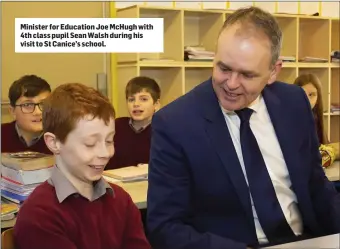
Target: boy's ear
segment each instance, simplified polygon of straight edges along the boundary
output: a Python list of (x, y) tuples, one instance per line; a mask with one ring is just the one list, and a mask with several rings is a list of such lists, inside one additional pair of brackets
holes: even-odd
[(154, 104), (155, 110), (155, 112), (159, 110), (161, 106), (159, 98)]
[(8, 109), (9, 114), (15, 119), (16, 119), (16, 115), (14, 109), (16, 107), (14, 107), (10, 105)]
[(47, 132), (44, 135), (44, 140), (46, 145), (53, 154), (58, 155), (60, 153), (61, 143), (56, 137), (53, 133)]

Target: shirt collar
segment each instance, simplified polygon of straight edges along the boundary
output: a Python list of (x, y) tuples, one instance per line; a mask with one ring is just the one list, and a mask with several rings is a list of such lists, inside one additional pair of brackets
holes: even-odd
[(137, 133), (139, 133), (146, 129), (151, 123), (151, 121), (150, 121), (145, 125), (139, 129), (138, 130), (134, 127), (131, 117), (129, 120), (129, 124), (132, 129)]
[(15, 123), (15, 128), (18, 135), (21, 141), (28, 146), (32, 146), (33, 145), (42, 137), (43, 133), (42, 131), (38, 136), (32, 138), (32, 139), (28, 144), (25, 140), (16, 122)]
[[(55, 187), (57, 197), (59, 202), (61, 203), (68, 197), (74, 194), (79, 194), (79, 193), (73, 185), (58, 168), (57, 166), (54, 166), (51, 173), (51, 177), (48, 179), (48, 183), (53, 186)], [(114, 192), (111, 186), (102, 178), (95, 184), (92, 198), (91, 202), (99, 198), (108, 192), (108, 193), (112, 195), (114, 194)]]
[[(249, 108), (253, 110), (254, 110), (255, 113), (258, 112), (261, 104), (262, 99), (262, 95), (260, 95), (247, 107)], [(235, 112), (234, 111), (230, 111), (225, 109), (221, 106), (222, 111), (226, 114), (231, 115), (235, 114)]]

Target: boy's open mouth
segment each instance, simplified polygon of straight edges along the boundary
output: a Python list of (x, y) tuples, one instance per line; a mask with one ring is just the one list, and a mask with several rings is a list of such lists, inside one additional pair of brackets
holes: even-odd
[(138, 114), (136, 115), (141, 114), (144, 112), (141, 110), (135, 110), (134, 109), (133, 114)]
[(42, 118), (38, 119), (32, 120), (33, 123), (37, 123), (42, 122)]

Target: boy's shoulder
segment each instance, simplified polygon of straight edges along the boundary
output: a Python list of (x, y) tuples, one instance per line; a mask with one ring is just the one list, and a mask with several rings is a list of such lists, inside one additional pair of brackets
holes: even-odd
[(7, 130), (15, 129), (15, 125), (16, 121), (11, 121), (13, 122), (3, 123), (1, 125), (1, 129), (2, 131)]
[(28, 216), (31, 219), (39, 219), (42, 217), (46, 217), (54, 214), (57, 212), (58, 206), (56, 194), (53, 186), (52, 186), (46, 181), (35, 188), (29, 196), (23, 203), (20, 209), (17, 219), (20, 223), (21, 218), (25, 219), (25, 221)]
[[(36, 187), (23, 204), (22, 207), (29, 206), (42, 206), (55, 205), (55, 201), (57, 201), (56, 195), (55, 188), (46, 181)], [(44, 200), (43, 202), (40, 200)]]
[(126, 208), (128, 206), (132, 203), (133, 203), (133, 201), (129, 193), (124, 189), (120, 186), (113, 183), (108, 182), (112, 189), (114, 194), (114, 198), (116, 199), (116, 205), (119, 204), (120, 204)]
[(116, 119), (115, 118), (115, 123), (116, 129), (120, 129), (122, 128), (129, 127), (130, 117), (120, 117)]
[(130, 117), (118, 117), (120, 118), (116, 118), (115, 121), (117, 123), (128, 123), (130, 119)]

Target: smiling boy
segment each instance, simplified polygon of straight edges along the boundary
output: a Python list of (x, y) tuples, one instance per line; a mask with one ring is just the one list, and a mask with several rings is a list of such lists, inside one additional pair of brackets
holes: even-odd
[(107, 163), (114, 153), (113, 137), (115, 132), (115, 125), (114, 121), (115, 113), (113, 108), (109, 101), (96, 90), (77, 83), (58, 86), (44, 103), (43, 116), (44, 138), (48, 148), (55, 154), (56, 162), (50, 179), (35, 189), (20, 209), (14, 229), (15, 248), (20, 249), (109, 249), (150, 249), (144, 233), (139, 211), (128, 194), (121, 188), (115, 185), (107, 183), (102, 177), (102, 173)]
[(42, 103), (44, 99), (50, 95), (51, 89), (47, 81), (35, 75), (26, 75), (12, 83), (8, 95), (10, 102), (10, 112), (14, 118), (14, 122), (6, 123), (1, 125), (1, 152), (12, 152), (33, 151), (43, 153), (51, 153), (46, 146), (42, 136)]
[(125, 117), (117, 118), (115, 123), (116, 125), (116, 132), (114, 140), (116, 152), (114, 156), (109, 163), (107, 169), (112, 169), (130, 166), (136, 166), (137, 164), (149, 162), (149, 158), (151, 139), (151, 122), (153, 115), (160, 107), (160, 99), (161, 91), (159, 86), (155, 80), (144, 76), (140, 76), (132, 79), (127, 84), (125, 92), (126, 96), (128, 110), (130, 117)]

